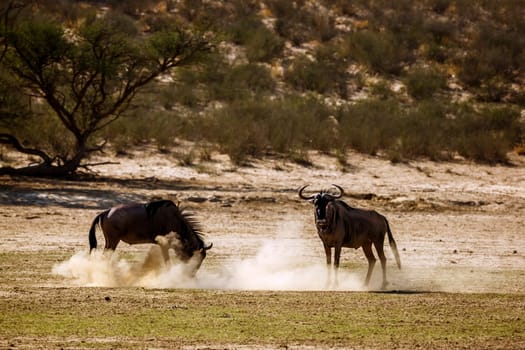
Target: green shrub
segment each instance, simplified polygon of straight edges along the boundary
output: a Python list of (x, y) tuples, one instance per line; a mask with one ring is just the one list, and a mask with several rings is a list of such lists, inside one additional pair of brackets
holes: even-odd
[(379, 100), (372, 99), (362, 101), (341, 110), (339, 117), (341, 140), (340, 149), (352, 148), (360, 152), (374, 155), (380, 150), (388, 149), (394, 142), (395, 135), (399, 127), (398, 122), (400, 110), (396, 102), (389, 100)]
[(194, 86), (194, 88), (198, 85), (197, 91), (201, 91), (200, 94), (205, 95), (203, 98), (206, 102), (217, 100), (228, 101), (249, 98), (255, 94), (265, 95), (273, 92), (275, 88), (275, 80), (272, 78), (270, 70), (267, 66), (255, 63), (250, 63), (231, 66), (220, 57), (211, 58), (202, 71), (194, 75), (194, 82), (188, 81), (189, 84)]
[(331, 129), (327, 127), (331, 110), (313, 98), (305, 98), (293, 96), (286, 96), (281, 99), (270, 99), (258, 97), (236, 101), (225, 107), (206, 116), (207, 124), (205, 132), (207, 138), (218, 145), (220, 150), (228, 154), (234, 163), (242, 163), (249, 157), (260, 157), (271, 151), (289, 155), (300, 154), (309, 149), (316, 149), (327, 151), (334, 147), (334, 137)]
[(268, 144), (265, 136), (267, 133), (266, 126), (263, 122), (266, 114), (266, 106), (255, 101), (248, 101), (244, 100), (235, 102), (221, 109), (214, 112), (208, 116), (208, 128), (204, 132), (209, 140), (218, 144), (220, 151), (229, 155), (231, 160), (236, 164), (241, 164), (250, 156), (260, 156), (266, 151)]
[(332, 80), (329, 78), (333, 75), (328, 72), (327, 66), (322, 63), (315, 60), (312, 60), (306, 56), (300, 56), (293, 61), (292, 65), (288, 67), (284, 75), (284, 80), (294, 88), (300, 91), (315, 91), (321, 93), (329, 91), (332, 85)]
[(75, 152), (76, 141), (73, 136), (58, 119), (56, 116), (43, 105), (33, 106), (33, 113), (17, 123), (17, 125), (11, 125), (15, 128), (9, 131), (13, 134), (20, 140), (24, 146), (41, 150), (49, 154), (54, 154), (62, 158), (66, 158)]
[(315, 51), (315, 58), (311, 59), (304, 55), (296, 58), (288, 68), (284, 75), (284, 80), (294, 88), (300, 91), (314, 91), (322, 94), (326, 93), (335, 92), (339, 94), (342, 98), (347, 98), (347, 85), (348, 75), (345, 62), (338, 58), (336, 48), (328, 45), (323, 45)]
[(476, 130), (464, 135), (461, 141), (458, 145), (458, 153), (469, 159), (484, 163), (506, 163), (508, 159), (507, 154), (511, 149), (508, 140), (502, 140), (498, 135), (491, 131), (483, 130)]
[(388, 34), (395, 45), (406, 50), (405, 61), (409, 58), (410, 51), (416, 50), (425, 38), (424, 21), (422, 14), (421, 7), (416, 4), (413, 0), (399, 0), (395, 1), (383, 0), (377, 0), (370, 3), (372, 13), (371, 20), (373, 28), (376, 32)]
[(391, 74), (399, 74), (404, 63), (408, 56), (406, 48), (398, 42), (391, 32), (377, 32), (370, 30), (365, 30), (349, 34), (343, 44), (347, 47), (343, 48), (348, 57), (368, 66), (377, 72)]
[(205, 89), (205, 100), (206, 102), (225, 99), (225, 94), (228, 95), (228, 91), (224, 91), (223, 85), (226, 76), (231, 67), (225, 59), (225, 58), (218, 54), (211, 56), (207, 63), (201, 68), (203, 69), (192, 76), (194, 80), (193, 84), (201, 84)]
[(439, 44), (443, 44), (447, 41), (454, 37), (456, 33), (455, 34), (456, 29), (453, 23), (449, 20), (435, 19), (431, 18), (426, 20), (424, 24), (424, 30), (430, 34), (432, 39), (431, 41)]
[(181, 136), (183, 125), (183, 119), (172, 113), (161, 111), (153, 111), (139, 108), (120, 118), (103, 130), (100, 137), (109, 140), (116, 152), (120, 154), (125, 154), (135, 146), (145, 142), (153, 142), (161, 152), (174, 145), (177, 137)]
[(154, 95), (150, 93), (150, 100), (145, 103), (148, 104), (156, 104), (156, 99), (158, 99), (158, 104), (167, 110), (174, 110), (178, 104), (189, 108), (196, 108), (201, 102), (202, 94), (198, 86), (197, 78), (195, 73), (188, 70), (180, 70), (176, 76), (177, 83), (164, 84), (155, 88)]
[(215, 98), (231, 101), (249, 98), (254, 95), (262, 95), (273, 91), (275, 87), (275, 82), (271, 76), (269, 68), (257, 64), (249, 63), (231, 67), (224, 67), (223, 80), (215, 86)]
[(279, 35), (292, 41), (294, 45), (298, 46), (303, 43), (314, 40), (325, 42), (334, 37), (336, 33), (335, 25), (335, 21), (329, 12), (325, 12), (308, 5), (305, 1), (293, 1), (270, 0), (267, 5), (276, 17), (275, 29)]
[(242, 16), (229, 24), (225, 30), (227, 34), (234, 43), (245, 47), (247, 57), (250, 62), (268, 62), (281, 54), (284, 47), (284, 40), (277, 35), (265, 26), (258, 17), (253, 15), (249, 16)]
[(352, 148), (360, 152), (372, 154), (382, 151), (393, 161), (423, 157), (435, 160), (449, 159), (456, 153), (478, 162), (495, 163), (507, 162), (507, 153), (524, 138), (524, 126), (519, 121), (519, 110), (512, 108), (504, 107), (482, 106), (475, 108), (471, 106), (450, 104), (439, 100), (427, 100), (420, 102), (409, 108), (403, 107), (392, 100), (364, 100), (341, 110), (339, 114), (341, 137), (340, 150)]
[(493, 163), (503, 163), (507, 161), (507, 154), (515, 146), (519, 143), (524, 134), (523, 124), (519, 120), (520, 115), (518, 110), (513, 108), (496, 106), (487, 106), (480, 108), (475, 108), (465, 105), (461, 105), (457, 110), (456, 118), (454, 121), (455, 133), (458, 137), (454, 140), (456, 149), (459, 153), (467, 158), (480, 162)]
[(252, 31), (252, 32), (245, 44), (247, 57), (250, 62), (268, 62), (281, 54), (284, 47), (284, 40), (279, 37), (272, 31), (263, 26), (262, 26)]
[(451, 158), (451, 153), (450, 144), (448, 139), (451, 135), (449, 120), (447, 120), (448, 107), (446, 103), (438, 100), (427, 100), (419, 103), (411, 108), (405, 109), (397, 122), (398, 127), (397, 142), (391, 145), (387, 152), (391, 158), (406, 159), (411, 159), (419, 157), (426, 157), (432, 160), (439, 160)]
[(438, 69), (434, 67), (426, 67), (418, 66), (410, 69), (405, 76), (405, 81), (408, 93), (414, 98), (420, 100), (430, 98), (438, 91), (446, 87), (447, 79), (446, 75)]
[(511, 89), (510, 86), (507, 86), (508, 82), (504, 80), (501, 76), (494, 76), (494, 77), (486, 79), (477, 90), (478, 99), (484, 102), (501, 102), (509, 93)]
[(234, 44), (239, 45), (244, 45), (249, 39), (253, 32), (263, 25), (257, 17), (252, 15), (245, 17), (236, 19), (225, 28), (225, 31), (228, 37)]
[(443, 45), (434, 42), (430, 42), (428, 45), (426, 53), (426, 58), (427, 56), (429, 60), (432, 60), (439, 63), (443, 63), (449, 58), (450, 54), (450, 50), (448, 49)]
[(466, 55), (461, 61), (461, 69), (459, 73), (459, 78), (466, 84), (474, 87), (478, 87), (485, 81), (497, 76), (507, 79), (512, 79), (516, 70), (524, 68), (523, 57), (523, 51), (525, 47), (525, 39), (522, 32), (516, 28), (497, 27), (484, 23), (480, 23), (475, 29), (475, 36), (471, 42)]
[(394, 94), (388, 82), (384, 80), (380, 80), (380, 81), (376, 83), (371, 86), (371, 95), (379, 99), (384, 100), (388, 99), (394, 96)]
[[(202, 21), (208, 18), (207, 12), (211, 12), (205, 1), (199, 0), (183, 0), (178, 2), (178, 6), (177, 9), (181, 16), (192, 22), (197, 22)], [(217, 15), (217, 13), (214, 14)]]

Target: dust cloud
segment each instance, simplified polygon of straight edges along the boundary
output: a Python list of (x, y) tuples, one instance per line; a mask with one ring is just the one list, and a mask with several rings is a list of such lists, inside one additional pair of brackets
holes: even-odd
[[(160, 247), (153, 244), (145, 256), (136, 260), (128, 260), (119, 256), (118, 251), (111, 254), (96, 251), (91, 254), (80, 251), (67, 260), (54, 266), (52, 273), (67, 279), (69, 285), (80, 286), (203, 289), (244, 290), (306, 291), (336, 290), (341, 291), (357, 291), (378, 290), (381, 283), (381, 269), (377, 263), (368, 289), (363, 284), (367, 264), (364, 257), (359, 257), (354, 269), (342, 267), (338, 273), (338, 284), (335, 286), (333, 273), (329, 279), (324, 263), (320, 261), (309, 263), (298, 257), (297, 242), (291, 248), (289, 238), (264, 239), (253, 256), (234, 260), (223, 264), (210, 266), (210, 261), (205, 260), (194, 278), (187, 272), (192, 270), (192, 261), (183, 263), (170, 254), (171, 261), (166, 264)], [(416, 266), (412, 264), (408, 258), (401, 271), (390, 263), (387, 269), (388, 284), (387, 291), (408, 292), (498, 292), (505, 281), (505, 274), (498, 274), (489, 269), (475, 268), (468, 266)], [(517, 280), (513, 285), (508, 285), (506, 289), (519, 292), (523, 285)]]
[[(142, 261), (134, 262), (128, 261), (120, 257), (117, 252), (107, 254), (97, 250), (91, 254), (84, 252), (79, 252), (60, 264), (55, 265), (52, 272), (57, 275), (73, 280), (74, 284), (78, 286), (122, 287), (133, 286), (151, 288), (186, 288), (209, 289), (254, 290), (325, 290), (327, 286), (327, 273), (324, 264), (305, 264), (292, 254), (286, 244), (287, 240), (269, 239), (261, 244), (255, 256), (235, 261), (227, 266), (219, 266), (217, 271), (210, 271), (205, 267), (206, 259), (195, 277), (190, 277), (188, 273), (191, 268), (192, 261), (185, 263), (179, 261), (171, 254), (169, 264), (165, 263), (160, 246), (152, 246)], [(346, 290), (362, 290), (362, 281), (356, 274), (340, 271), (338, 276), (339, 283), (335, 287), (332, 282), (329, 289)]]
[[(376, 264), (369, 288), (363, 286), (367, 265), (361, 249), (343, 249), (342, 263), (352, 263), (353, 268), (342, 266), (338, 273), (338, 284), (334, 284), (334, 276), (328, 276), (320, 243), (316, 238), (302, 236), (304, 222), (289, 218), (276, 225), (273, 233), (266, 233), (261, 237), (254, 237), (244, 240), (242, 250), (228, 242), (229, 236), (222, 244), (217, 241), (194, 278), (190, 274), (196, 261), (179, 262), (171, 249), (169, 254), (170, 260), (166, 263), (166, 242), (163, 238), (147, 250), (130, 258), (124, 258), (125, 250), (118, 250), (112, 253), (96, 250), (90, 254), (86, 251), (78, 252), (67, 260), (54, 266), (52, 273), (68, 280), (68, 284), (79, 286), (167, 288), (243, 290), (270, 290), (309, 291), (328, 290), (353, 291), (376, 290), (381, 284), (381, 267)], [(434, 251), (433, 263), (424, 252), (401, 252), (402, 270), (396, 269), (392, 255), (387, 247), (387, 276), (390, 283), (386, 290), (397, 291), (497, 292), (505, 278), (505, 274), (495, 274), (491, 269), (481, 269), (478, 261), (459, 261), (447, 262), (445, 254)], [(248, 251), (248, 256), (239, 257), (236, 250)], [(520, 290), (521, 284), (517, 282), (510, 289)]]
[(159, 240), (159, 245), (152, 245), (145, 257), (132, 261), (120, 257), (119, 252), (104, 252), (97, 250), (90, 254), (86, 251), (78, 252), (67, 260), (54, 266), (52, 272), (68, 279), (78, 286), (123, 287), (172, 288), (220, 289), (243, 290), (290, 290), (309, 291), (330, 289), (345, 290), (363, 290), (363, 276), (340, 269), (338, 276), (339, 284), (333, 285), (334, 278), (328, 279), (324, 258), (320, 259), (301, 256), (313, 248), (306, 246), (309, 240), (300, 239), (304, 224), (294, 220), (283, 220), (275, 229), (275, 234), (266, 234), (263, 239), (250, 241), (255, 254), (247, 257), (236, 258), (233, 251), (220, 251), (221, 247), (216, 244), (210, 254), (217, 254), (227, 258), (222, 266), (212, 262), (213, 258), (207, 257), (195, 277), (190, 277), (188, 272), (192, 269), (193, 260), (186, 263), (179, 261), (170, 249), (170, 260), (166, 265), (163, 253), (163, 242)]

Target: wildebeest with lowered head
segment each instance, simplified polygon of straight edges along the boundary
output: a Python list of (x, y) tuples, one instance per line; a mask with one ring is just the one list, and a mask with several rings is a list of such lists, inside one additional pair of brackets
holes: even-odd
[(337, 270), (339, 266), (342, 247), (353, 248), (357, 249), (362, 247), (369, 264), (364, 285), (368, 285), (376, 260), (372, 250), (372, 245), (374, 245), (381, 263), (383, 275), (382, 289), (386, 287), (387, 283), (386, 276), (386, 259), (383, 248), (385, 235), (387, 232), (390, 246), (393, 251), (398, 267), (402, 268), (397, 247), (387, 220), (384, 216), (372, 210), (355, 209), (339, 199), (343, 196), (344, 191), (339, 185), (333, 185), (339, 190), (339, 194), (335, 195), (322, 191), (315, 195), (305, 196), (303, 192), (307, 186), (300, 187), (299, 194), (300, 198), (313, 202), (315, 209), (315, 222), (318, 234), (323, 243), (326, 256), (326, 262), (329, 268), (331, 267), (331, 248), (334, 247), (334, 258), (335, 280), (337, 284)]
[(129, 244), (152, 243), (159, 243), (163, 249), (164, 259), (169, 259), (168, 247), (160, 242), (157, 236), (166, 236), (173, 232), (177, 234), (178, 242), (169, 246), (174, 249), (176, 255), (183, 261), (188, 261), (196, 254), (197, 259), (193, 275), (197, 271), (206, 256), (206, 251), (211, 248), (213, 244), (205, 245), (202, 236), (199, 226), (192, 216), (170, 200), (160, 200), (143, 204), (137, 203), (113, 207), (97, 215), (93, 221), (89, 233), (90, 252), (97, 247), (96, 228), (97, 224), (101, 226), (105, 239), (105, 250), (115, 250), (121, 240)]

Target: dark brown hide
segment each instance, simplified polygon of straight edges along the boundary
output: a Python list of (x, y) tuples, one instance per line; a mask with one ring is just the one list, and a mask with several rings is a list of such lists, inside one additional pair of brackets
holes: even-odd
[(401, 269), (401, 264), (397, 247), (387, 220), (384, 216), (372, 210), (365, 210), (351, 207), (338, 198), (344, 194), (342, 187), (336, 186), (340, 191), (340, 196), (335, 196), (325, 191), (313, 196), (307, 197), (302, 194), (304, 187), (299, 192), (300, 197), (307, 200), (313, 200), (315, 208), (315, 221), (318, 234), (324, 246), (326, 257), (326, 263), (330, 267), (332, 263), (331, 250), (334, 247), (334, 266), (336, 273), (339, 266), (342, 247), (358, 249), (362, 247), (369, 264), (365, 284), (368, 285), (376, 260), (372, 250), (372, 245), (374, 246), (381, 262), (383, 277), (382, 288), (386, 287), (387, 283), (386, 274), (386, 257), (383, 250), (385, 234), (388, 234), (389, 243), (395, 257), (397, 265)]
[(157, 243), (156, 236), (165, 236), (173, 232), (177, 233), (178, 244), (172, 246), (176, 254), (181, 260), (186, 261), (193, 257), (196, 252), (201, 257), (197, 270), (205, 257), (206, 252), (212, 245), (206, 246), (203, 241), (201, 232), (194, 219), (171, 201), (163, 200), (142, 204), (138, 203), (113, 207), (99, 214), (93, 221), (89, 234), (90, 250), (97, 248), (97, 242), (95, 234), (96, 226), (100, 225), (105, 238), (105, 250), (115, 250), (121, 240), (129, 244), (152, 243)]

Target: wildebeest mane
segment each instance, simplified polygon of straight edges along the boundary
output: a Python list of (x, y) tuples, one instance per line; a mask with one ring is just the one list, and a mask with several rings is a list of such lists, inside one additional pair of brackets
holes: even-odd
[[(198, 240), (203, 243), (204, 243), (202, 230), (200, 224), (195, 218), (192, 213), (185, 211), (187, 210), (183, 207), (178, 207), (181, 217), (186, 224), (185, 226), (192, 229), (194, 234), (196, 235)], [(189, 232), (182, 232), (178, 234), (182, 235), (180, 236), (187, 236)], [(181, 237), (184, 238), (186, 237)]]
[(171, 205), (176, 206), (174, 202), (170, 200), (159, 200), (157, 201), (153, 201), (146, 204), (145, 205), (145, 209), (148, 217), (152, 217), (157, 212), (159, 208), (166, 206), (170, 206)]
[(340, 203), (344, 208), (348, 210), (351, 210), (356, 209), (345, 202), (343, 201), (338, 201), (338, 203)]
[(192, 231), (196, 236), (198, 240), (201, 244), (204, 244), (203, 235), (202, 230), (198, 221), (194, 217), (192, 213), (187, 212), (185, 208), (176, 205), (173, 201), (169, 200), (160, 200), (154, 201), (145, 204), (145, 209), (148, 217), (153, 217), (157, 212), (160, 208), (164, 207), (173, 206), (176, 210), (176, 212), (180, 215), (180, 219), (184, 225), (181, 224), (182, 232), (177, 232), (182, 240), (187, 240)]

